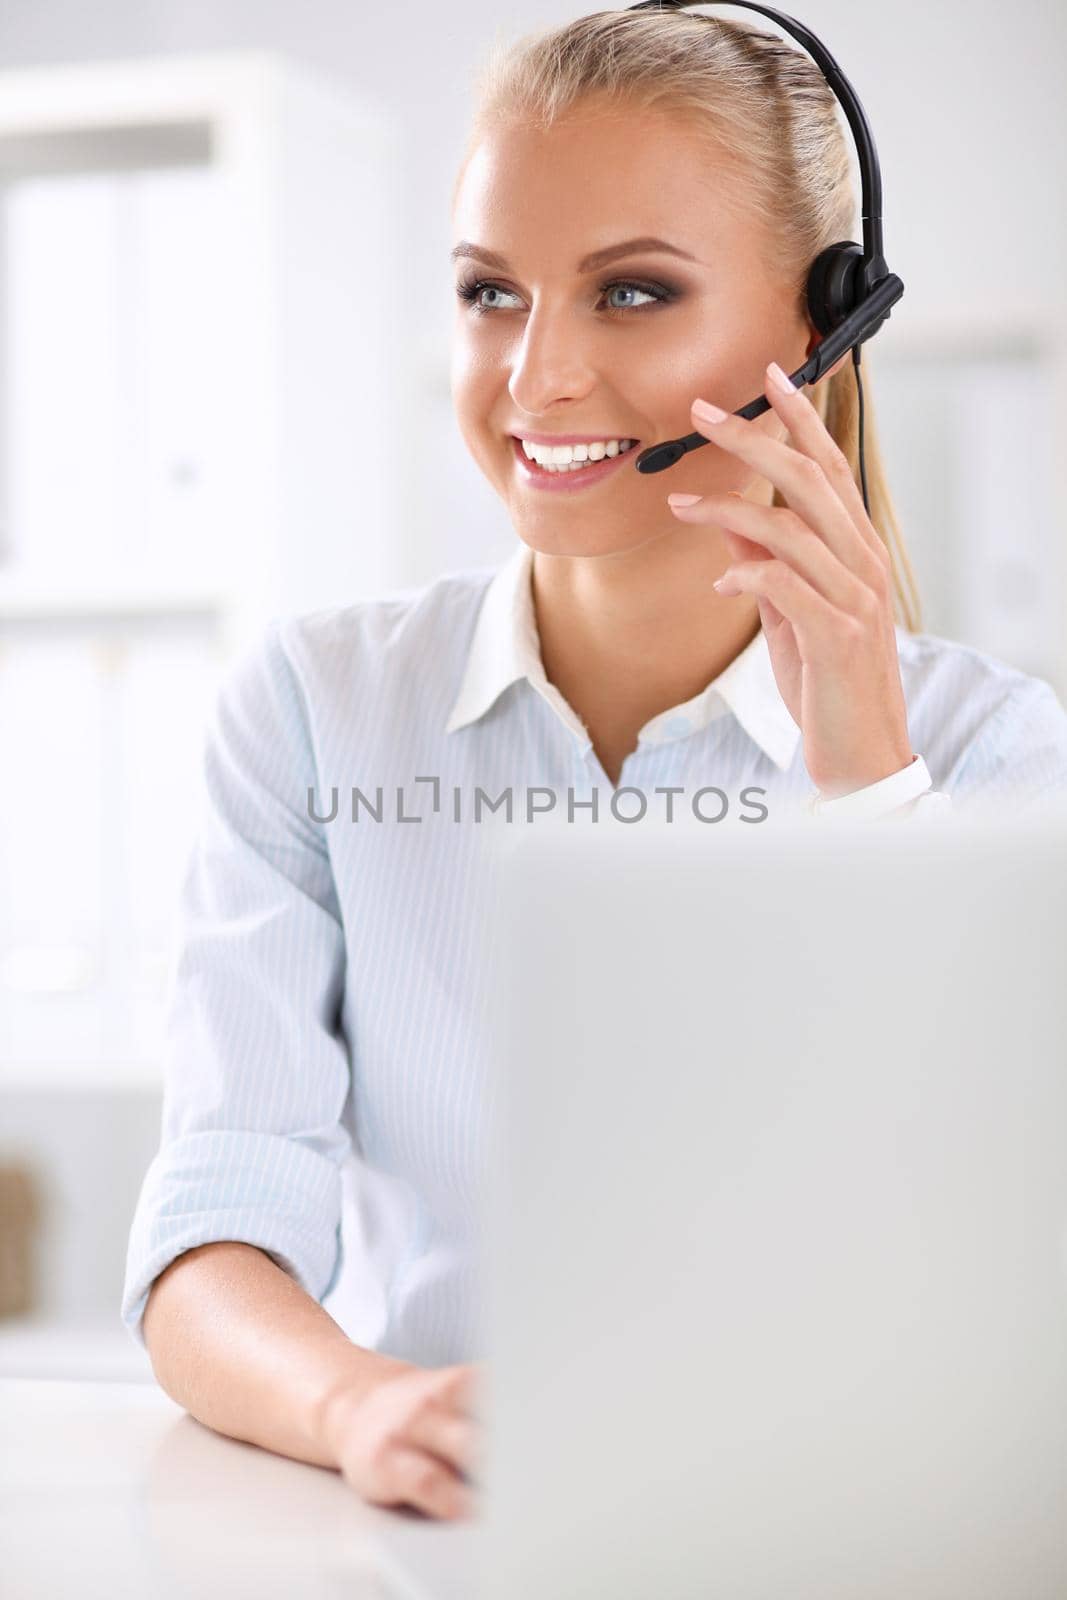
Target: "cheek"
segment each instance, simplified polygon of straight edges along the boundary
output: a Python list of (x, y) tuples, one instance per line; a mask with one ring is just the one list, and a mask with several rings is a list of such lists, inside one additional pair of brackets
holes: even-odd
[(701, 385), (713, 381), (729, 383), (740, 367), (751, 362), (753, 347), (753, 329), (764, 325), (759, 311), (748, 314), (743, 303), (739, 306), (730, 303), (727, 298), (718, 295), (713, 299), (694, 300), (685, 307), (685, 314), (672, 319), (671, 339), (662, 341), (660, 356), (664, 367), (669, 361), (674, 382), (691, 390), (694, 397), (702, 392)]
[(744, 334), (709, 321), (706, 310), (701, 314), (695, 306), (688, 315), (674, 315), (657, 322), (641, 342), (640, 357), (629, 362), (620, 376), (620, 386), (636, 407), (650, 417), (661, 419), (685, 417), (692, 400), (700, 396), (711, 399), (715, 392), (722, 393), (744, 341)]
[(471, 459), (493, 480), (498, 473), (501, 442), (493, 434), (499, 432), (494, 420), (501, 414), (499, 397), (500, 387), (484, 360), (476, 358), (469, 345), (459, 339), (453, 346), (450, 377), (453, 413), (458, 430)]
[(454, 405), (458, 414), (464, 408), (471, 385), (472, 370), (469, 347), (462, 331), (457, 330), (453, 335), (450, 354), (450, 385)]
[(486, 352), (462, 329), (455, 334), (452, 345), (450, 376), (452, 399), (457, 416), (475, 427), (480, 417), (484, 420), (488, 415), (499, 380), (493, 363), (486, 358)]

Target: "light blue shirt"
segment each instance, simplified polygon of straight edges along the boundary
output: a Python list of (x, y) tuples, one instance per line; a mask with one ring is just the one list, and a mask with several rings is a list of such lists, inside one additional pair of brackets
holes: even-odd
[[(544, 676), (530, 588), (531, 552), (522, 544), (503, 567), (449, 573), (423, 588), (272, 621), (227, 672), (206, 733), (198, 836), (184, 879), (168, 1009), (162, 1144), (144, 1179), (130, 1233), (121, 1318), (143, 1343), (142, 1315), (151, 1281), (181, 1252), (210, 1241), (242, 1240), (268, 1253), (362, 1345), (432, 1367), (484, 1355), (477, 1260), (491, 1086), (485, 970), (479, 943), (490, 892), (491, 841), (499, 828), (533, 827), (549, 809), (592, 827), (616, 797), (579, 717)], [(701, 694), (647, 721), (621, 770), (617, 816), (668, 815), (682, 806), (710, 828), (770, 822), (811, 798), (799, 731), (778, 693), (762, 631)], [(1067, 803), (1067, 715), (1050, 685), (963, 645), (896, 630), (912, 745), (954, 808), (989, 796), (1025, 813)]]

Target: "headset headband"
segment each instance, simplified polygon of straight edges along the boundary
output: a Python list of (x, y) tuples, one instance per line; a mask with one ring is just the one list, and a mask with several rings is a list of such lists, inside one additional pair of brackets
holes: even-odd
[[(858, 96), (826, 47), (802, 24), (775, 9), (749, 0), (728, 0), (732, 4), (757, 12), (777, 23), (812, 56), (846, 115), (856, 146), (861, 177), (863, 246), (844, 240), (828, 246), (809, 267), (806, 292), (811, 319), (823, 337), (811, 356), (790, 377), (797, 388), (814, 383), (851, 349), (859, 386), (859, 347), (881, 327), (904, 292), (903, 280), (888, 270), (883, 253), (881, 173), (873, 136)], [(676, 463), (683, 455), (710, 442), (702, 433), (696, 432), (651, 446), (638, 454), (634, 466), (642, 473), (658, 472)], [(705, 0), (640, 0), (626, 10), (678, 11)], [(750, 420), (771, 408), (763, 394), (734, 413)], [(863, 451), (863, 408), (861, 387), (859, 453), (864, 504), (869, 509)]]
[[(729, 0), (730, 4), (755, 11), (771, 19), (800, 43), (815, 61), (842, 107), (852, 133), (857, 152), (861, 181), (863, 247), (865, 287), (870, 290), (888, 271), (883, 255), (882, 212), (882, 180), (876, 148), (868, 120), (857, 94), (829, 51), (811, 31), (794, 19), (775, 9), (747, 0)], [(681, 10), (703, 2), (703, 0), (641, 0), (626, 10)]]

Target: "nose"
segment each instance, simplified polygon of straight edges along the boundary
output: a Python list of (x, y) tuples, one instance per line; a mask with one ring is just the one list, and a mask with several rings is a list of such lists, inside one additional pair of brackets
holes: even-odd
[(523, 337), (513, 364), (508, 386), (511, 397), (517, 407), (529, 416), (542, 416), (559, 403), (580, 400), (586, 397), (595, 385), (596, 375), (591, 348), (579, 330), (577, 320), (567, 316), (565, 311), (543, 303), (528, 316)]

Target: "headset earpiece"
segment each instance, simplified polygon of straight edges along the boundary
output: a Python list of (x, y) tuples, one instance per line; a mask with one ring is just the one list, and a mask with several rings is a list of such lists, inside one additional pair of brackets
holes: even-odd
[(821, 334), (827, 335), (840, 325), (862, 300), (866, 293), (863, 275), (863, 248), (853, 241), (840, 241), (824, 249), (811, 265), (807, 279), (806, 292), (808, 308), (812, 323)]

